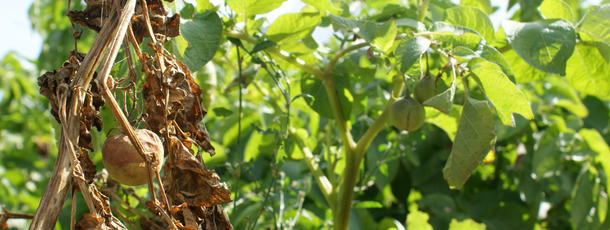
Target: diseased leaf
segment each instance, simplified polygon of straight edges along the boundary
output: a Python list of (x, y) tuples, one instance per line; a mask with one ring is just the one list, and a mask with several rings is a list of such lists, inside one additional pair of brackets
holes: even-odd
[(514, 125), (513, 113), (518, 113), (528, 119), (533, 119), (533, 114), (527, 99), (523, 93), (517, 88), (515, 84), (511, 82), (498, 65), (489, 62), (480, 58), (475, 58), (469, 62), (469, 67), (477, 78), (487, 97), (493, 104), (504, 125)]
[(524, 23), (512, 21), (507, 21), (502, 24), (505, 31), (507, 39), (512, 47), (521, 58), (534, 67), (549, 73), (554, 73), (562, 75), (566, 75), (566, 62), (573, 53), (576, 42), (576, 34), (572, 25), (566, 20), (548, 20)]
[(423, 53), (427, 50), (431, 43), (431, 41), (425, 38), (421, 37), (416, 37), (414, 38), (403, 38), (400, 42), (398, 46), (395, 51), (396, 54), (400, 63), (400, 70), (405, 73), (419, 58)]
[(207, 11), (206, 13), (200, 14), (195, 14), (193, 20), (187, 21), (180, 27), (182, 35), (189, 44), (184, 53), (184, 62), (188, 67), (190, 69), (194, 71), (198, 70), (205, 65), (208, 61), (212, 59), (216, 52), (220, 44), (220, 40), (222, 35), (222, 25), (220, 19), (216, 13), (212, 11)]
[(594, 47), (578, 44), (575, 49), (574, 54), (568, 61), (567, 66), (567, 74), (566, 78), (569, 84), (584, 94), (596, 96), (603, 99), (610, 99), (610, 64), (604, 61), (603, 57), (599, 52), (599, 50)]
[(494, 130), (494, 116), (487, 102), (488, 101), (481, 101), (471, 98), (467, 98), (464, 105), (460, 119), (457, 132), (451, 152), (443, 170), (443, 176), (450, 186), (459, 190), (485, 157), (492, 147), (496, 138)]
[(298, 40), (303, 38), (310, 34), (314, 29), (321, 21), (319, 14), (315, 13), (287, 13), (289, 14), (284, 14), (279, 17), (273, 22), (267, 31), (267, 35), (270, 40), (278, 43), (282, 42)]
[(445, 12), (445, 21), (455, 25), (466, 27), (474, 30), (481, 34), (485, 40), (490, 42), (494, 40), (494, 32), (493, 25), (485, 12), (478, 8), (470, 6), (457, 6), (447, 9)]
[(578, 30), (582, 32), (586, 33), (609, 45), (610, 45), (610, 4), (605, 4), (586, 14), (578, 26)]

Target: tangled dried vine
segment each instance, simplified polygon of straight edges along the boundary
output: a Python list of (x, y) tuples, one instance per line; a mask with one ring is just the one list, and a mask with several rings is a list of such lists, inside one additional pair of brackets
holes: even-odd
[[(72, 23), (98, 32), (98, 37), (87, 54), (72, 51), (69, 59), (60, 69), (43, 74), (38, 80), (41, 94), (48, 98), (51, 105), (51, 113), (61, 125), (62, 131), (59, 154), (51, 179), (29, 229), (49, 229), (54, 225), (69, 187), (81, 191), (90, 211), (76, 222), (73, 210), (72, 225), (80, 229), (124, 229), (132, 224), (125, 216), (118, 215), (111, 205), (110, 199), (127, 206), (132, 213), (140, 217), (141, 228), (150, 229), (233, 229), (221, 205), (231, 201), (230, 191), (215, 172), (206, 168), (202, 156), (203, 150), (211, 155), (215, 153), (203, 121), (206, 111), (201, 102), (201, 90), (186, 66), (162, 47), (169, 37), (179, 36), (180, 14), (168, 15), (168, 11), (160, 0), (102, 0), (86, 0), (87, 6), (83, 11), (69, 11), (67, 15)], [(150, 169), (156, 168), (154, 154), (144, 152), (141, 144), (134, 134), (134, 126), (140, 125), (158, 134), (164, 143), (166, 160), (163, 177), (159, 175), (158, 170), (149, 170), (148, 183), (150, 201), (142, 201), (157, 218), (149, 218), (130, 207), (125, 198), (117, 195), (120, 186), (98, 171), (89, 156), (89, 151), (94, 151), (91, 133), (93, 127), (102, 130), (100, 110), (105, 104), (109, 107), (122, 130), (129, 138)], [(109, 74), (122, 44), (130, 72), (126, 78), (115, 79)], [(140, 102), (136, 96), (138, 76), (145, 76)], [(144, 37), (151, 38), (148, 44), (152, 49), (152, 53), (146, 53), (139, 49)], [(138, 111), (137, 104), (144, 104), (144, 111)], [(136, 71), (137, 61), (141, 67), (141, 72)], [(140, 112), (139, 117), (127, 120)], [(155, 191), (153, 180), (159, 185)], [(126, 193), (134, 198), (136, 193)], [(115, 98), (122, 96), (121, 101)], [(132, 55), (132, 48), (136, 55)]]

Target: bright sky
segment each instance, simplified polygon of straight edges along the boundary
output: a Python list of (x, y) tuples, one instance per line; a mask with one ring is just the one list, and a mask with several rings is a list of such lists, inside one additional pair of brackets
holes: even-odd
[[(0, 16), (1, 23), (0, 28), (1, 30), (9, 33), (11, 35), (0, 36), (0, 58), (10, 51), (15, 51), (19, 54), (27, 58), (36, 59), (40, 51), (42, 42), (41, 37), (35, 32), (32, 29), (28, 14), (28, 9), (34, 0), (21, 0), (19, 1), (11, 1), (10, 10), (5, 10)], [(281, 7), (273, 11), (266, 17), (271, 21), (283, 13), (292, 12), (297, 12), (305, 5), (299, 0), (286, 0)], [(506, 18), (506, 7), (508, 1), (502, 0), (492, 0), (492, 6), (500, 6), (500, 10), (490, 16), (493, 23), (497, 26), (500, 22)], [(600, 4), (601, 0), (588, 0), (587, 4)], [(221, 0), (212, 0), (213, 3), (221, 2)], [(458, 3), (460, 0), (451, 0)]]

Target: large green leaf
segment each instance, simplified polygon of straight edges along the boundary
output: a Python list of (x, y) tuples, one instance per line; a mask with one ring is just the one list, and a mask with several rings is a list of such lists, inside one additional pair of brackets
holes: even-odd
[(431, 43), (431, 41), (426, 38), (420, 37), (413, 38), (403, 38), (396, 49), (395, 52), (399, 60), (400, 66), (400, 70), (403, 72), (407, 71), (420, 57), (423, 53), (427, 50)]
[(490, 0), (461, 0), (460, 3), (462, 5), (471, 6), (476, 7), (480, 9), (487, 14), (491, 14), (494, 11), (491, 5), (491, 4)]
[(321, 21), (319, 14), (315, 13), (291, 13), (282, 15), (275, 20), (271, 25), (267, 31), (267, 35), (271, 41), (278, 43), (281, 41), (292, 41), (301, 39), (305, 37), (310, 34), (314, 29)]
[(307, 4), (312, 6), (320, 11), (320, 12), (325, 14), (328, 10), (328, 13), (333, 14), (339, 14), (340, 10), (340, 9), (333, 4), (330, 0), (303, 0), (303, 2)]
[(556, 74), (565, 75), (566, 67), (566, 62), (573, 53), (576, 42), (576, 34), (572, 24), (564, 20), (546, 20), (534, 22), (523, 23), (512, 21), (507, 21), (502, 24), (505, 31), (507, 39), (512, 47), (520, 57), (524, 59), (529, 64), (543, 71)]
[(397, 28), (396, 23), (393, 19), (382, 24), (376, 29), (374, 38), (372, 41), (373, 46), (374, 46), (380, 50), (387, 53), (394, 43), (395, 38), (397, 33)]
[(447, 9), (445, 13), (445, 21), (455, 25), (463, 26), (474, 30), (481, 34), (486, 41), (494, 41), (494, 32), (493, 25), (486, 13), (480, 9), (475, 7), (469, 6), (457, 6)]
[(540, 6), (540, 12), (548, 19), (565, 19), (569, 21), (573, 21), (575, 17), (571, 7), (569, 4), (562, 0), (544, 0)]
[(445, 131), (448, 137), (453, 141), (455, 137), (457, 130), (458, 126), (458, 122), (462, 109), (462, 105), (453, 105), (450, 113), (448, 114), (443, 113), (435, 109), (429, 107), (425, 107), (426, 113), (426, 122), (433, 124), (438, 127)]
[(590, 170), (588, 164), (585, 164), (582, 169), (576, 180), (574, 188), (572, 192), (572, 196), (570, 202), (570, 220), (574, 229), (583, 229), (586, 224), (586, 220), (591, 214), (590, 210), (594, 205), (594, 199), (597, 195), (597, 189), (594, 189), (595, 181), (596, 178), (594, 172)]
[(212, 11), (209, 11), (202, 14), (195, 14), (193, 19), (183, 24), (180, 29), (182, 35), (189, 44), (184, 53), (184, 63), (193, 71), (197, 71), (210, 60), (213, 58), (220, 44), (222, 33), (222, 25), (220, 19), (216, 13)]
[[(335, 119), (326, 89), (322, 81), (317, 79), (304, 77), (301, 82), (301, 86), (302, 92), (312, 96), (314, 100), (307, 100), (309, 106), (322, 116), (331, 119)], [(350, 80), (346, 77), (340, 75), (335, 77), (336, 92), (339, 98), (341, 104), (344, 117), (349, 117), (353, 102), (353, 97), (349, 89), (350, 84)]]
[(281, 5), (285, 0), (228, 0), (227, 2), (229, 6), (238, 16), (243, 17), (248, 17), (253, 16), (259, 14), (263, 14), (273, 10)]
[(498, 65), (499, 65), (502, 70), (511, 80), (511, 81), (515, 81), (515, 76), (511, 67), (511, 66), (505, 58), (498, 50), (491, 46), (485, 45), (480, 55), (483, 58)]
[(457, 189), (461, 188), (472, 173), (486, 156), (492, 147), (495, 141), (494, 123), (495, 124), (494, 116), (487, 102), (488, 101), (481, 101), (468, 97), (465, 102), (460, 119), (455, 139), (452, 148), (452, 150), (443, 170), (443, 176), (450, 186)]
[[(610, 148), (605, 141), (603, 137), (597, 130), (593, 129), (581, 129), (578, 133), (584, 140), (588, 147), (597, 154), (594, 159), (598, 163), (602, 165), (604, 173), (607, 175), (610, 175)], [(610, 184), (610, 177), (606, 176), (606, 185)]]
[(610, 45), (610, 4), (605, 4), (588, 13), (584, 16), (578, 27), (579, 31), (586, 33), (604, 42), (608, 45)]
[(606, 63), (603, 57), (595, 47), (579, 44), (578, 43), (572, 57), (568, 60), (567, 67), (567, 79), (570, 84), (579, 91), (585, 94), (596, 96), (603, 99), (610, 99), (610, 65)]
[(475, 58), (469, 62), (469, 67), (477, 78), (483, 89), (487, 97), (493, 104), (504, 125), (514, 125), (513, 113), (518, 113), (528, 119), (533, 119), (533, 114), (527, 99), (523, 93), (518, 89), (514, 83), (510, 81), (499, 66), (480, 58)]

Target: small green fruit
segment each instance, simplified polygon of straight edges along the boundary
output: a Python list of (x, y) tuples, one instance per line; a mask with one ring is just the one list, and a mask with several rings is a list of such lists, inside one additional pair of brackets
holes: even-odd
[[(134, 186), (148, 183), (148, 170), (144, 161), (140, 156), (138, 152), (126, 135), (122, 133), (117, 133), (108, 137), (104, 143), (102, 150), (103, 163), (111, 177), (122, 184)], [(162, 162), (164, 153), (163, 144), (159, 137), (152, 131), (145, 129), (136, 129), (135, 133), (143, 147), (144, 152), (154, 154), (155, 158), (159, 164)], [(162, 169), (158, 165), (157, 170)]]
[(401, 130), (414, 131), (418, 129), (423, 125), (425, 118), (425, 111), (423, 106), (419, 102), (408, 96), (394, 102), (390, 105), (389, 112), (389, 119), (392, 125)]
[(434, 96), (435, 94), (436, 88), (435, 77), (432, 76), (428, 74), (425, 75), (425, 76), (414, 85), (414, 95), (415, 99), (421, 103)]

